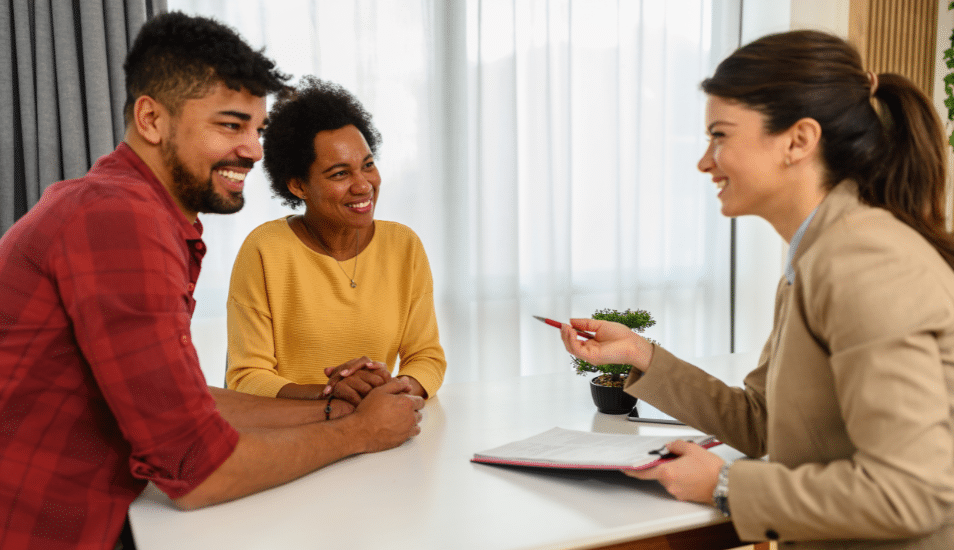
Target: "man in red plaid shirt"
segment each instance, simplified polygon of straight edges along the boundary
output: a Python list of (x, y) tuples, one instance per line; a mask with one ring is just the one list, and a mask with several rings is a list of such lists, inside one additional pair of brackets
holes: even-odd
[(85, 177), (51, 185), (38, 203), (0, 239), (0, 549), (53, 548), (112, 549), (117, 542), (129, 505), (150, 480), (182, 508), (198, 507), (244, 496), (286, 482), (348, 455), (391, 448), (418, 434), (422, 399), (408, 395), (406, 382), (395, 379), (371, 392), (355, 409), (343, 401), (317, 402), (259, 398), (207, 386), (191, 340), (190, 321), (195, 304), (192, 295), (205, 251), (197, 212), (232, 213), (242, 208), (244, 178), (262, 154), (259, 136), (266, 122), (265, 95), (282, 90), (286, 79), (262, 53), (254, 51), (232, 30), (212, 20), (172, 12), (146, 22), (126, 59), (127, 94), (125, 139), (114, 152), (101, 158)]

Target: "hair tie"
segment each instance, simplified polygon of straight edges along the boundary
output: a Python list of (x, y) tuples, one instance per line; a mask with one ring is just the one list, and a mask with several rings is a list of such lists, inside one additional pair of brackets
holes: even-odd
[(878, 78), (877, 74), (876, 74), (871, 71), (867, 71), (868, 81), (869, 79), (870, 93), (870, 97), (874, 97), (878, 86)]

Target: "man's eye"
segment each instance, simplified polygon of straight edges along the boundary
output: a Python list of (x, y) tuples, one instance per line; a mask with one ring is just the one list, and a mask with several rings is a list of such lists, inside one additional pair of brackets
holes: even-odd
[(241, 126), (240, 125), (239, 123), (231, 123), (225, 122), (227, 123), (221, 123), (222, 126), (230, 130), (239, 130)]

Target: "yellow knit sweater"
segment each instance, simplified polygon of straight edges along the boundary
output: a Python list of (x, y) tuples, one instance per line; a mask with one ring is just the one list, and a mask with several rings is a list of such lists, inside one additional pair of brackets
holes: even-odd
[(238, 254), (232, 272), (227, 306), (228, 322), (228, 387), (248, 393), (273, 397), (289, 382), (302, 384), (325, 383), (324, 369), (363, 356), (386, 363), (393, 372), (397, 357), (401, 357), (399, 374), (414, 377), (432, 397), (442, 382), (447, 363), (439, 339), (433, 301), (433, 281), (423, 246), (413, 230), (396, 222), (376, 221), (373, 239), (357, 258), (356, 288), (352, 288), (342, 269), (351, 275), (355, 259), (337, 263), (333, 258), (311, 251), (293, 232), (285, 217), (259, 226), (247, 237)]

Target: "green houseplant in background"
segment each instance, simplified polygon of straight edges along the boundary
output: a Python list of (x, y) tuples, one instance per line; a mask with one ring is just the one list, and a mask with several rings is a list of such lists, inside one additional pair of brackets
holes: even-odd
[[(948, 72), (943, 79), (945, 91), (945, 99), (944, 103), (947, 109), (947, 128), (950, 132), (948, 139), (949, 144), (954, 148), (954, 130), (951, 130), (951, 122), (954, 122), (954, 72)], [(954, 69), (954, 33), (953, 31), (949, 40), (951, 46), (943, 52), (943, 58), (948, 69)], [(949, 2), (949, 11), (954, 9), (954, 2)]]
[[(594, 402), (600, 412), (608, 414), (619, 414), (628, 413), (635, 405), (636, 399), (622, 390), (631, 369), (630, 365), (618, 364), (594, 365), (573, 356), (572, 361), (577, 374), (582, 375), (589, 373), (601, 373), (590, 380), (590, 387)], [(622, 312), (611, 309), (596, 310), (591, 319), (616, 322), (624, 325), (636, 332), (642, 333), (646, 329), (656, 324), (650, 313), (644, 310), (632, 310), (628, 309)]]

